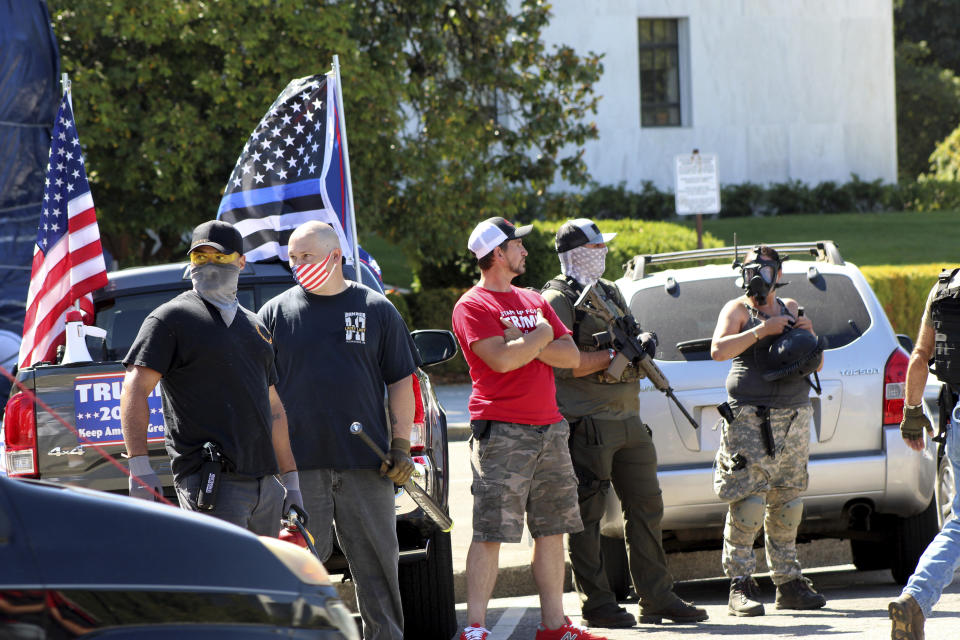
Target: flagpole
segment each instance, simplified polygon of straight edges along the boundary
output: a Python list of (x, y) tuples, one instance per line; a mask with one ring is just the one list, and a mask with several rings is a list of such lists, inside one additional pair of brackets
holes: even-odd
[[(71, 84), (68, 73), (61, 73), (61, 81), (62, 93), (66, 95), (71, 111), (73, 110), (72, 99)], [(82, 312), (79, 298), (77, 298), (72, 305), (75, 310)]]
[(336, 95), (339, 111), (339, 132), (342, 140), (345, 173), (351, 228), (353, 239), (353, 256), (355, 272), (355, 278), (358, 283), (362, 282), (359, 260), (359, 241), (357, 233), (352, 184), (343, 102), (340, 69), (338, 55), (334, 55), (332, 64), (335, 75), (336, 85)]

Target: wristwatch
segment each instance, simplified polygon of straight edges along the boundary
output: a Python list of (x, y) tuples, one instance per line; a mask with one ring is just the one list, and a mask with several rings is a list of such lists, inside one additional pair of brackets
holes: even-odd
[(751, 332), (758, 342), (762, 339), (761, 338), (758, 331), (758, 327), (754, 326), (751, 330)]

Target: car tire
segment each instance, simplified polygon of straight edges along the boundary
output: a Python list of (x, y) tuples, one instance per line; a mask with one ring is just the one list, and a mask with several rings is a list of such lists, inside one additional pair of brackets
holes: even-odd
[(865, 571), (884, 570), (890, 568), (889, 547), (888, 543), (869, 540), (863, 540), (851, 539), (850, 544), (853, 563), (858, 571)]
[(625, 542), (624, 538), (617, 538), (601, 535), (600, 538), (604, 569), (607, 576), (609, 586), (615, 595), (618, 602), (626, 600), (631, 596), (632, 584), (629, 569)]
[(942, 529), (944, 525), (952, 516), (952, 506), (955, 495), (955, 480), (952, 466), (948, 457), (943, 454), (938, 463), (938, 470), (937, 481), (935, 487), (935, 494), (937, 505), (938, 528)]
[(930, 542), (938, 532), (937, 505), (936, 495), (934, 496), (926, 509), (914, 516), (896, 519), (894, 533), (894, 551), (891, 567), (891, 571), (894, 580), (897, 584), (904, 585), (915, 570), (918, 560)]
[(451, 638), (458, 628), (456, 616), (450, 533), (437, 531), (431, 539), (427, 558), (416, 562), (399, 564), (399, 581), (404, 619), (404, 636), (411, 638)]

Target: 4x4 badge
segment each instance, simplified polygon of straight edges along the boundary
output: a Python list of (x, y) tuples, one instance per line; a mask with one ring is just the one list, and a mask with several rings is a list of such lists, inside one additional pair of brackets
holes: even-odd
[(61, 456), (70, 455), (77, 455), (81, 456), (85, 453), (83, 445), (78, 445), (72, 449), (68, 450), (61, 449), (61, 447), (56, 447), (48, 452), (48, 455), (57, 457)]

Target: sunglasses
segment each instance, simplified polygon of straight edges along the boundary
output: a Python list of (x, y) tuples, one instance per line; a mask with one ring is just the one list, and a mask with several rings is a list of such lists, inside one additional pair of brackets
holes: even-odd
[(206, 264), (211, 262), (215, 264), (230, 264), (234, 262), (238, 259), (240, 254), (237, 252), (226, 254), (218, 252), (210, 253), (198, 252), (194, 252), (189, 255), (191, 264), (198, 266)]

